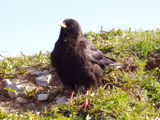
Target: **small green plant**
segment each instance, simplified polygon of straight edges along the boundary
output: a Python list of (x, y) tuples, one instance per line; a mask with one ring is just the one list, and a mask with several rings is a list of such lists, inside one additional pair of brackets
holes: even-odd
[(6, 87), (5, 89), (12, 92), (16, 92), (17, 91), (9, 87)]
[(27, 97), (33, 97), (31, 96), (35, 97), (34, 92), (38, 89), (36, 88), (35, 88), (29, 91), (25, 88), (27, 87), (25, 85), (24, 88), (23, 94)]

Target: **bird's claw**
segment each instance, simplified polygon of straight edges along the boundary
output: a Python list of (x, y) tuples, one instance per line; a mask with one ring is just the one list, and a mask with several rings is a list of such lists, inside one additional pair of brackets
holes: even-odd
[(82, 109), (84, 106), (84, 110), (83, 113), (85, 113), (85, 110), (88, 106), (90, 109), (90, 105), (88, 103), (88, 99), (86, 98), (83, 104), (78, 107)]

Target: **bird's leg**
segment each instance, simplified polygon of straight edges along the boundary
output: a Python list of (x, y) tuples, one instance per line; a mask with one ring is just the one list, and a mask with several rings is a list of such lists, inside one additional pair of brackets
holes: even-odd
[[(84, 106), (84, 113), (86, 108), (86, 107), (90, 107), (90, 105), (88, 103), (88, 98), (86, 97), (84, 103), (83, 104), (79, 106), (79, 108), (83, 108)], [(86, 92), (86, 96), (89, 96), (88, 95), (88, 89)]]
[(72, 104), (73, 94), (74, 96), (74, 91), (73, 90), (70, 97), (70, 101)]

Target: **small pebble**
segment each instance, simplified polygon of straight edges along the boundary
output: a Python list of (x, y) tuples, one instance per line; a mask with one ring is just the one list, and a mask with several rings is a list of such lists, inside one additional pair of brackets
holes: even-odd
[(48, 74), (46, 75), (42, 75), (38, 77), (35, 78), (36, 81), (38, 85), (49, 85), (52, 75), (53, 74)]
[(19, 103), (15, 103), (14, 105), (15, 107), (19, 107), (21, 105)]
[(66, 103), (67, 102), (66, 97), (67, 96), (60, 96), (62, 97), (58, 96), (54, 99), (56, 99), (56, 103), (58, 104), (62, 104), (62, 105)]
[(43, 101), (48, 99), (49, 94), (39, 94), (37, 100), (39, 101)]
[(15, 99), (15, 102), (20, 104), (24, 104), (28, 102), (25, 98), (19, 97)]

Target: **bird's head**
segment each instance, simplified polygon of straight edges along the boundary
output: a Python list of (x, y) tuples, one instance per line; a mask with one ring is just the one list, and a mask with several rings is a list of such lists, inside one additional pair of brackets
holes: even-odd
[(66, 36), (64, 37), (69, 36), (75, 38), (73, 39), (77, 39), (77, 38), (82, 36), (82, 32), (81, 27), (77, 21), (73, 19), (66, 19), (62, 22), (64, 23), (59, 23), (57, 24), (61, 26), (60, 38), (62, 35), (63, 37)]

